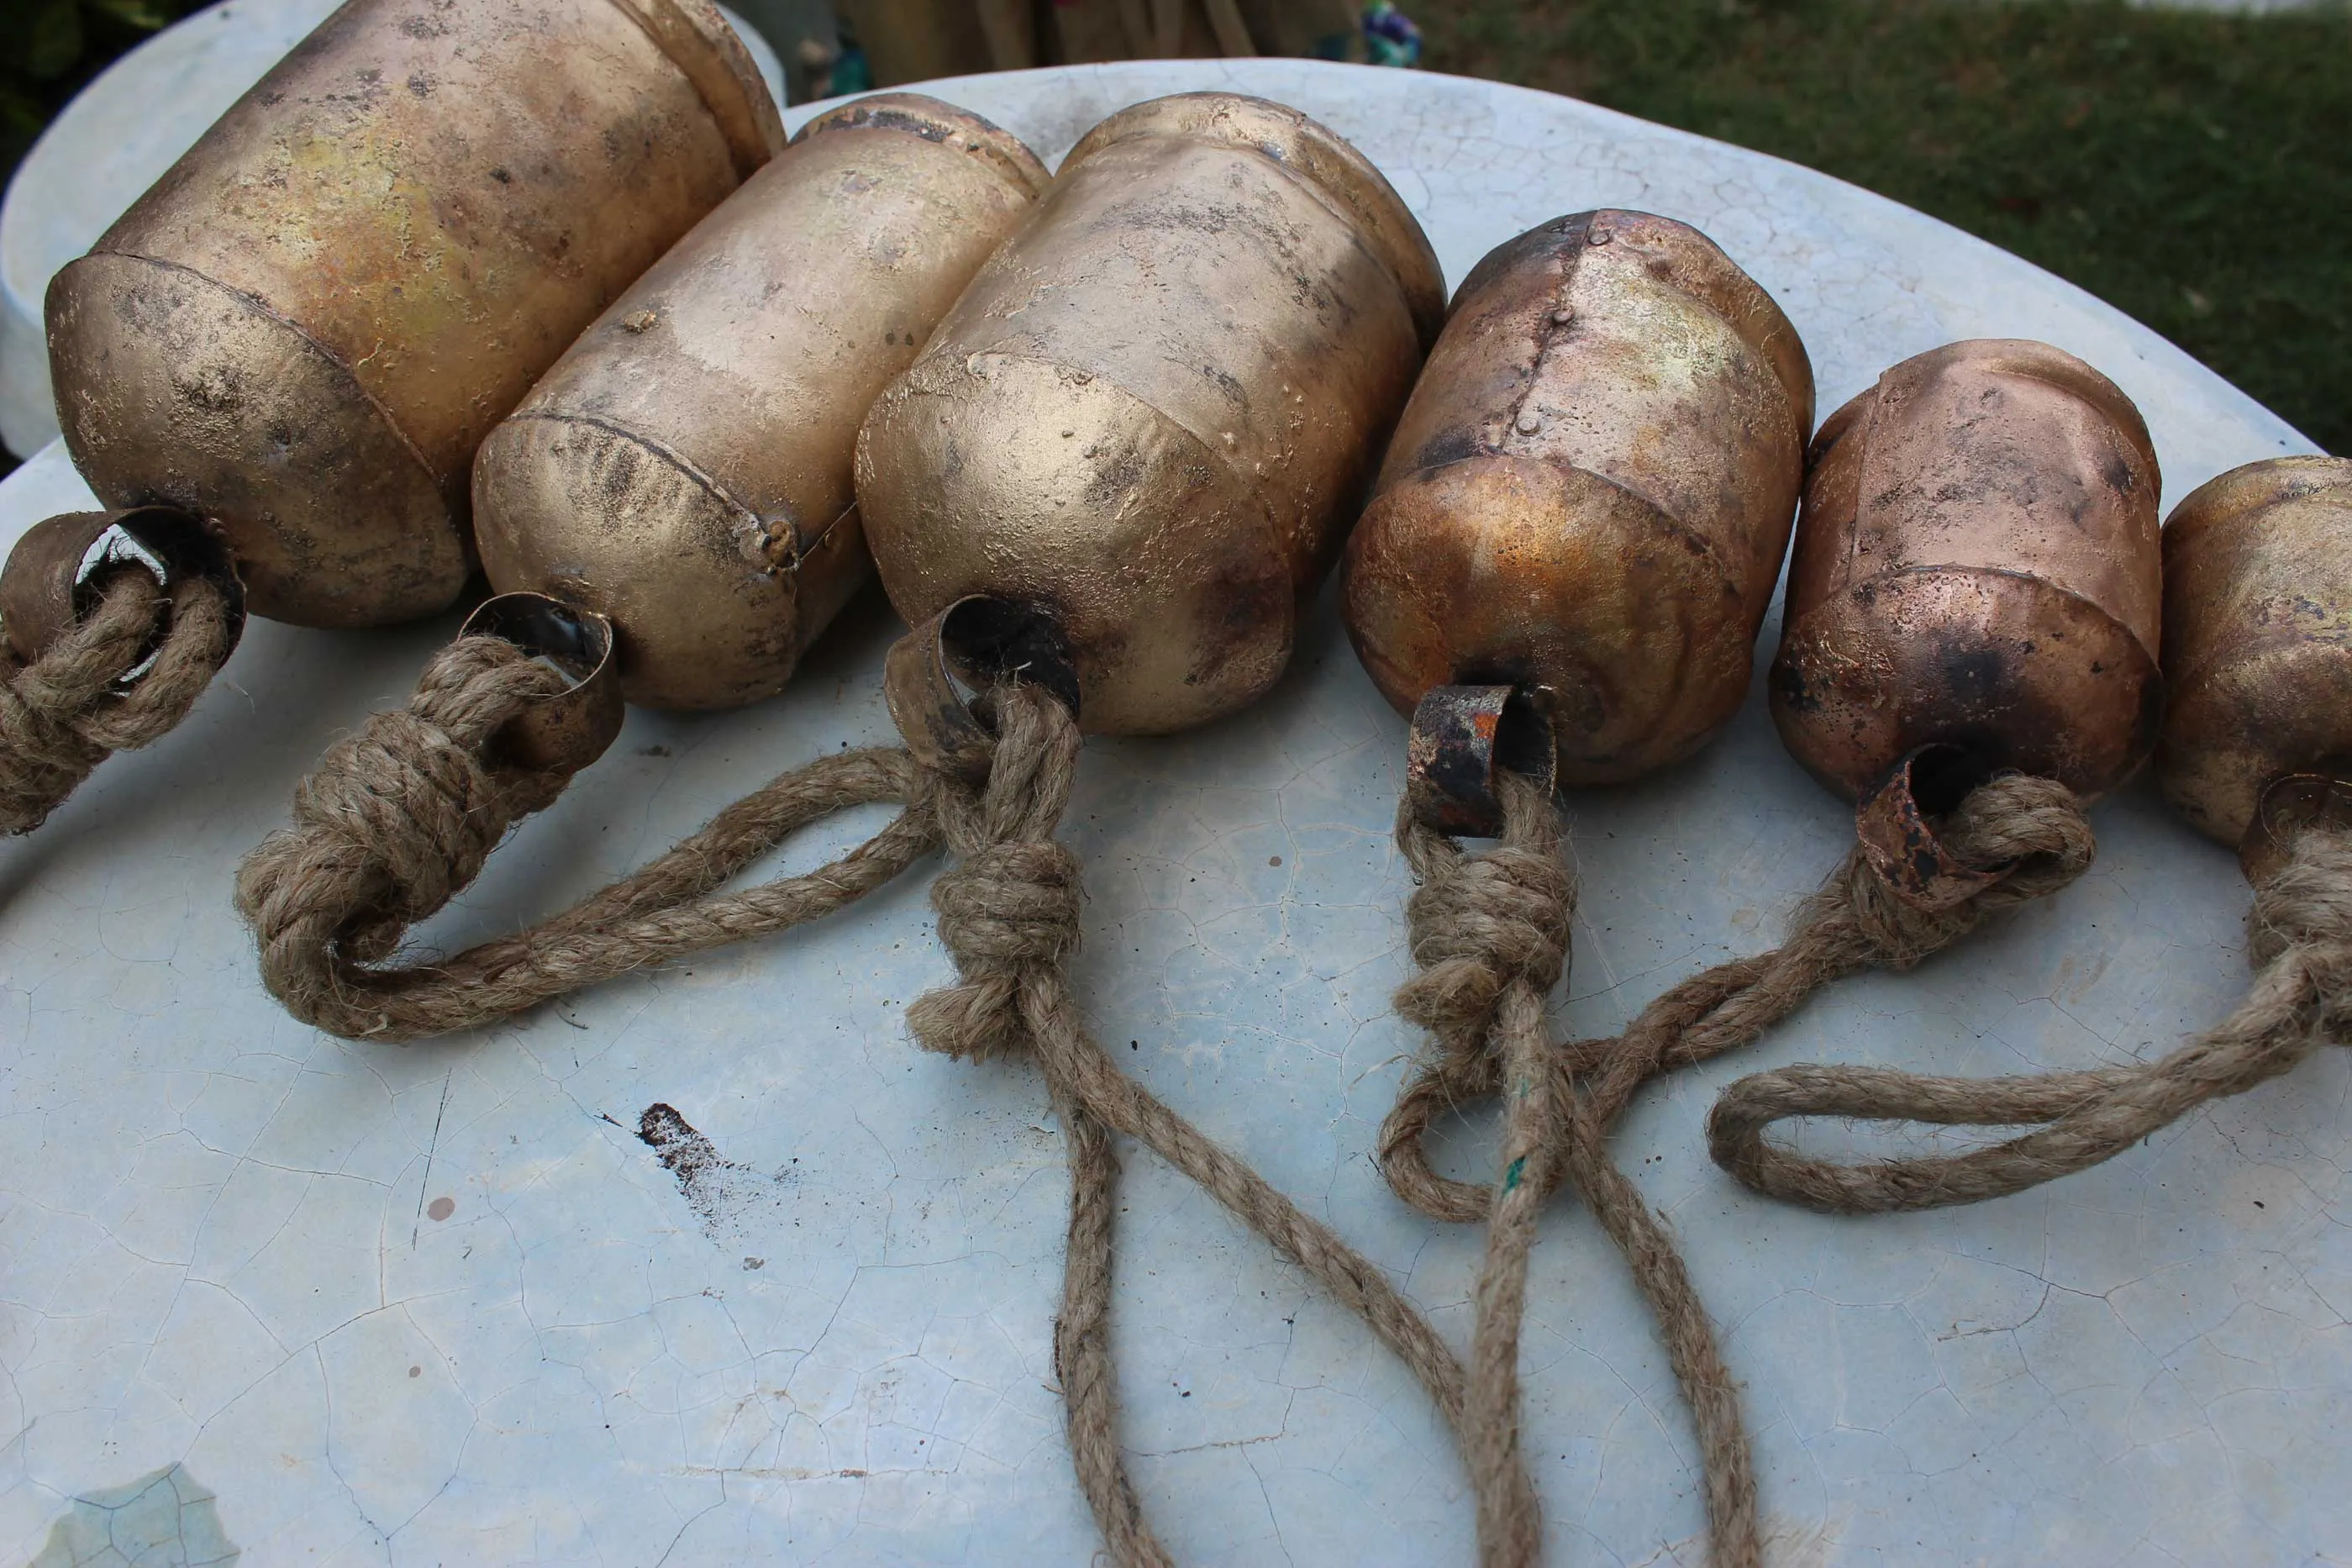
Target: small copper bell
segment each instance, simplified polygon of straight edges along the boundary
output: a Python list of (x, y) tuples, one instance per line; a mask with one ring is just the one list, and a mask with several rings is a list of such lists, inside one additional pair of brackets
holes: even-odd
[(467, 489), (477, 445), (599, 310), (782, 143), (778, 114), (741, 45), (708, 0), (350, 0), (239, 100), (95, 246), (52, 280), (46, 310), (60, 425), (79, 468), (110, 508), (170, 504), (218, 526), (236, 559), (255, 613), (301, 624), (347, 627), (411, 619), (448, 606), (473, 569)]
[(1796, 507), (1813, 396), (1810, 363), (1794, 329), (1769, 296), (1698, 230), (1647, 213), (1601, 211), (1558, 219), (1495, 249), (1470, 274), (1400, 424), (1372, 502), (1349, 544), (1342, 574), (1343, 613), (1359, 655), (1385, 697), (1407, 714), (1436, 688), (1507, 687), (1549, 724), (1562, 783), (1602, 784), (1633, 778), (1693, 752), (1736, 711), (1748, 686), (1755, 634), (1770, 599)]
[(1362, 486), (1443, 316), (1442, 279), (1426, 237), (1387, 181), (1354, 149), (1297, 110), (1229, 93), (1199, 93), (1152, 100), (1111, 116), (1080, 141), (1033, 215), (982, 271), (909, 370), (883, 394), (859, 437), (857, 490), (869, 546), (898, 611), (917, 626), (976, 595), (1051, 620), (1076, 668), (1082, 723), (1100, 732), (1173, 731), (1234, 711), (1266, 690), (1289, 660), (1300, 602), (1326, 573), (1356, 512)]
[(2158, 779), (2166, 795), (2200, 831), (2237, 847), (2250, 876), (2257, 879), (2283, 861), (2294, 826), (2316, 818), (2352, 824), (2352, 459), (2313, 456), (2261, 460), (2220, 476), (2181, 500), (2163, 531), (2165, 661), (2170, 700), (2157, 756)]
[(499, 591), (533, 590), (609, 617), (615, 628), (621, 688), (631, 702), (681, 709), (739, 706), (781, 690), (804, 650), (871, 571), (853, 498), (853, 452), (858, 426), (882, 386), (907, 366), (972, 276), (1046, 187), (1047, 173), (1020, 141), (980, 118), (927, 97), (887, 93), (823, 114), (613, 304), (484, 444), (474, 475), (475, 521), (485, 573)]
[(2148, 756), (2161, 715), (2158, 463), (2140, 414), (2116, 384), (2075, 357), (2039, 342), (1983, 340), (1954, 343), (1902, 362), (1826, 421), (1815, 437), (1786, 593), (1783, 637), (1769, 677), (1771, 710), (1790, 752), (1829, 787), (1850, 798), (1870, 795), (1912, 755), (1931, 748), (1937, 773), (1952, 787), (2004, 768), (2056, 780), (2087, 799), (2116, 788)]

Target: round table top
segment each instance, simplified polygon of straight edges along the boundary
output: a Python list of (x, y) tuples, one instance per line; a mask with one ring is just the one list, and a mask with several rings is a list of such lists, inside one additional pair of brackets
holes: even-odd
[[(229, 879), (324, 743), (406, 692), (450, 621), (389, 633), (323, 634), (258, 623), (187, 724), (151, 751), (113, 760), (39, 832), (0, 848), (0, 1545), (18, 1558), (154, 1538), (190, 1562), (806, 1563), (1085, 1563), (1098, 1542), (1067, 1466), (1051, 1354), (1066, 1196), (1059, 1139), (1032, 1068), (956, 1064), (907, 1041), (904, 1005), (948, 973), (917, 874), (830, 923), (607, 985), (509, 1026), (410, 1047), (346, 1043), (290, 1022), (259, 989)], [(1652, 1088), (1620, 1133), (1621, 1160), (1675, 1227), (1749, 1405), (1765, 1504), (1788, 1563), (2311, 1563), (2352, 1538), (2339, 1452), (2352, 1392), (2352, 1217), (2342, 1052), (2197, 1116), (2108, 1164), (2008, 1201), (1898, 1218), (1834, 1220), (1758, 1199), (1706, 1161), (1702, 1113), (1729, 1077), (1792, 1060), (1853, 1060), (1969, 1074), (2089, 1065), (2161, 1052), (2242, 993), (2244, 889), (2230, 856), (2173, 821), (2142, 784), (2101, 806), (2093, 872), (1908, 974), (1849, 982), (1752, 1048)], [(1405, 733), (1350, 656), (1326, 593), (1286, 679), (1255, 710), (1194, 734), (1089, 742), (1066, 828), (1089, 892), (1076, 985), (1096, 1027), (1133, 1073), (1382, 1264), (1463, 1344), (1479, 1228), (1432, 1225), (1390, 1197), (1367, 1154), (1416, 1038), (1391, 1014), (1408, 880), (1389, 839)], [(955, 79), (931, 89), (1018, 132), (1052, 161), (1108, 110), (1168, 90), (1228, 86), (1294, 103), (1353, 140), (1397, 183), (1456, 281), (1486, 249), (1546, 217), (1609, 204), (1693, 221), (1769, 289), (1802, 331), (1829, 410), (1903, 356), (1961, 336), (2037, 336), (2086, 357), (2139, 401), (2163, 459), (2168, 502), (2222, 468), (2309, 443), (2174, 348), (2066, 283), (1917, 214), (1801, 168), (1554, 97), (1475, 80), (1271, 59), (1130, 64)], [(1148, 1513), (1184, 1563), (1425, 1563), (1469, 1559), (1472, 1521), (1463, 1466), (1419, 1387), (1364, 1331), (1181, 1177), (1129, 1151), (1115, 1311), (1127, 1442)], [(1769, 942), (1849, 840), (1851, 817), (1780, 750), (1759, 684), (1735, 724), (1696, 761), (1636, 785), (1568, 796), (1582, 894), (1559, 1027), (1607, 1033), (1675, 978)], [(1527, 1421), (1555, 1561), (1624, 1564), (1703, 1560), (1692, 1435), (1648, 1317), (1591, 1218), (1564, 1197), (1546, 1211), (1525, 1331)], [(427, 937), (452, 948), (550, 910), (642, 861), (756, 783), (823, 750), (893, 739), (877, 677), (895, 625), (871, 595), (845, 614), (784, 697), (733, 715), (631, 714), (620, 744), (520, 832)], [(84, 492), (55, 447), (0, 487), (0, 539)], [(675, 1175), (635, 1131), (660, 1103), (709, 1141)], [(1484, 1169), (1484, 1121), (1448, 1135), (1451, 1169)], [(879, 814), (791, 848), (803, 867)]]

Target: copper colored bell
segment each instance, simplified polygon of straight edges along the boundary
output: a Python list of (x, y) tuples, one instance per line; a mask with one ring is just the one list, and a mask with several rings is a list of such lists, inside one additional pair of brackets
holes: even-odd
[(211, 521), (227, 537), (257, 614), (307, 625), (354, 626), (415, 618), (449, 605), (472, 571), (467, 487), (477, 445), (593, 318), (782, 143), (781, 121), (746, 52), (708, 0), (350, 0), (247, 94), (48, 290), (47, 318), (60, 423), (79, 468), (110, 508), (171, 504)]
[(2077, 358), (2039, 342), (1983, 340), (1953, 343), (1906, 361), (1828, 419), (1815, 437), (1786, 593), (1784, 634), (1769, 679), (1772, 715), (1790, 751), (1828, 786), (1851, 798), (1870, 794), (1913, 754), (1932, 748), (1948, 787), (2007, 769), (2057, 780), (2085, 798), (2114, 789), (2153, 748), (2163, 705), (2158, 665), (2158, 469), (2143, 419), (2117, 386)]
[(2352, 780), (2352, 459), (2313, 456), (2273, 458), (2236, 468), (2205, 484), (2179, 503), (2163, 531), (2165, 662), (2170, 698), (2157, 760), (2158, 781), (2167, 797), (2203, 833), (2240, 848), (2251, 872), (2275, 859), (2287, 816), (2352, 820), (2344, 781)]
[(1385, 697), (1403, 713), (1446, 685), (1510, 687), (1549, 721), (1562, 782), (1591, 784), (1631, 779), (1694, 752), (1736, 711), (1748, 686), (1755, 634), (1771, 597), (1796, 507), (1814, 396), (1810, 363), (1793, 327), (1767, 294), (1701, 233), (1675, 220), (1622, 210), (1559, 218), (1496, 248), (1467, 278), (1397, 430), (1372, 502), (1349, 542), (1342, 571), (1342, 609), (1357, 651)]
[(884, 393), (859, 436), (857, 490), (869, 546), (898, 611), (917, 626), (971, 595), (1025, 608), (1057, 623), (1077, 668), (1085, 727), (1102, 732), (1172, 731), (1233, 711), (1267, 689), (1288, 661), (1300, 603), (1328, 569), (1356, 511), (1362, 486), (1443, 317), (1442, 279), (1426, 237), (1387, 181), (1349, 144), (1295, 110), (1234, 94), (1198, 93), (1152, 100), (1111, 116), (1079, 142), (1028, 221), (982, 271), (908, 371)]
[(608, 616), (616, 626), (621, 688), (632, 702), (687, 709), (740, 705), (780, 690), (803, 651), (871, 570), (854, 504), (852, 460), (857, 428), (880, 389), (908, 363), (971, 278), (1046, 186), (1048, 174), (1022, 142), (982, 119), (927, 97), (890, 94), (861, 100), (810, 121), (788, 148), (688, 236), (604, 313), (485, 443), (474, 472), (475, 524), (485, 573), (499, 591), (535, 590)]

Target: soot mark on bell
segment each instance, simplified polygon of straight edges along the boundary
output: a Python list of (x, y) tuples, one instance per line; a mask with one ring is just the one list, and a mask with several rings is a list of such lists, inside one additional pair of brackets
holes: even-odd
[(2009, 675), (2008, 661), (2000, 649), (1961, 647), (1948, 647), (1937, 662), (1950, 691), (1956, 696), (1973, 700), (1990, 702), (2000, 698)]
[(1415, 461), (1424, 479), (1430, 477), (1430, 471), (1481, 455), (1483, 445), (1475, 429), (1466, 425), (1449, 427), (1424, 444), (1416, 455)]
[(1195, 235), (1223, 235), (1235, 226), (1233, 216), (1220, 206), (1171, 203), (1165, 206), (1139, 208), (1119, 214), (1115, 226), (1130, 231), (1173, 234), (1189, 237)]
[(1801, 660), (1783, 657), (1771, 665), (1768, 676), (1770, 690), (1783, 706), (1793, 711), (1809, 715), (1819, 712), (1823, 705), (1822, 696), (1810, 680)]
[(243, 377), (229, 367), (215, 367), (185, 380), (175, 378), (173, 389), (181, 400), (207, 414), (220, 416), (233, 414), (246, 400)]
[(933, 142), (945, 142), (949, 134), (947, 128), (922, 118), (898, 110), (883, 109), (860, 113), (853, 117), (851, 123), (908, 132)]
[(1202, 601), (1209, 611), (1201, 626), (1205, 636), (1184, 678), (1189, 686), (1217, 681), (1235, 660), (1248, 658), (1265, 646), (1266, 626), (1278, 623), (1288, 611), (1288, 584), (1261, 576), (1244, 565), (1234, 564), (1216, 573), (1205, 588)]
[(1090, 508), (1115, 510), (1122, 500), (1144, 482), (1147, 473), (1147, 466), (1142, 457), (1130, 447), (1104, 460), (1088, 474), (1083, 502)]

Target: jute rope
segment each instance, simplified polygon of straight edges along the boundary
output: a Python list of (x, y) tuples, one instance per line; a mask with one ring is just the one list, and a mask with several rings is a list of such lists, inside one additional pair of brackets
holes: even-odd
[[(233, 650), (229, 605), (220, 587), (201, 576), (183, 579), (166, 595), (145, 571), (124, 567), (102, 584), (98, 605), (30, 662), (19, 660), (0, 642), (0, 833), (21, 834), (37, 827), (112, 752), (152, 744), (180, 722)], [(120, 685), (152, 651), (153, 664), (125, 688)]]
[[(553, 802), (568, 775), (501, 767), (487, 756), (489, 740), (534, 700), (563, 689), (567, 680), (500, 637), (464, 637), (432, 659), (406, 707), (380, 713), (328, 751), (295, 793), (293, 826), (272, 835), (247, 858), (237, 877), (236, 903), (257, 936), (264, 984), (299, 1018), (340, 1036), (399, 1041), (477, 1026), (639, 968), (794, 926), (829, 914), (884, 885), (940, 842), (915, 764), (902, 750), (860, 749), (825, 756), (776, 778), (643, 868), (550, 920), (440, 962), (390, 964), (408, 931), (471, 883), (512, 822)], [(730, 894), (716, 890), (796, 830), (849, 806), (890, 800), (908, 808), (866, 844), (818, 869)]]
[[(2237, 1094), (2286, 1072), (2326, 1044), (2352, 1041), (2352, 835), (2326, 826), (2304, 829), (2284, 867), (2257, 888), (2249, 918), (2250, 958), (2258, 969), (2246, 998), (2222, 1023), (2157, 1062), (2102, 1069), (1974, 1080), (1853, 1068), (1798, 1066), (1742, 1079), (1724, 1092), (1708, 1121), (1716, 1161), (1756, 1189), (1816, 1208), (1848, 1213), (1918, 1209), (1963, 1204), (2011, 1194), (2103, 1162), (2210, 1100)], [(1999, 1144), (1961, 1153), (1844, 1165), (1803, 1157), (1763, 1136), (1779, 1119), (1814, 1115), (1972, 1126), (2035, 1126), (2035, 1130)]]
[[(1400, 815), (1400, 843), (1424, 883), (1410, 908), (1413, 949), (1425, 972), (1399, 994), (1400, 1011), (1434, 1031), (1438, 1048), (1404, 1088), (1381, 1134), (1381, 1163), (1393, 1192), (1423, 1214), (1453, 1222), (1489, 1219), (1489, 1247), (1472, 1370), (1473, 1452), (1516, 1444), (1516, 1395), (1479, 1394), (1513, 1375), (1521, 1286), (1486, 1285), (1498, 1270), (1524, 1275), (1526, 1241), (1494, 1223), (1531, 1206), (1561, 1180), (1572, 1181), (1624, 1256), (1654, 1318), (1697, 1429), (1716, 1568), (1754, 1568), (1762, 1562), (1760, 1516), (1738, 1388), (1721, 1359), (1707, 1316), (1667, 1231), (1607, 1153), (1608, 1134), (1648, 1079), (1750, 1042), (1830, 982), (1869, 966), (1908, 969), (2002, 909), (2058, 890), (2087, 868), (2095, 843), (2071, 793), (2053, 782), (2010, 773), (1975, 789), (1938, 830), (1946, 850), (1969, 868), (2003, 872), (2001, 879), (1958, 906), (1927, 911), (1905, 901), (1877, 876), (1857, 847), (1808, 901), (1780, 949), (1714, 967), (1662, 994), (1618, 1037), (1536, 1049), (1523, 994), (1538, 999), (1549, 984), (1538, 935), (1550, 931), (1546, 882), (1531, 868), (1557, 840), (1549, 802), (1525, 785), (1506, 795), (1506, 837), (1496, 850), (1473, 857)], [(1505, 1182), (1492, 1186), (1442, 1178), (1429, 1165), (1423, 1140), (1438, 1116), (1506, 1089)], [(1532, 1498), (1510, 1498), (1497, 1485), (1480, 1496), (1482, 1552), (1490, 1564), (1532, 1563), (1537, 1530)], [(1524, 1154), (1523, 1142), (1549, 1117), (1553, 1152)], [(1562, 895), (1557, 918), (1563, 932), (1570, 906)]]
[[(1761, 1560), (1756, 1489), (1737, 1388), (1720, 1357), (1710, 1321), (1666, 1229), (1609, 1155), (1608, 1132), (1631, 1094), (1612, 1071), (1623, 1055), (1590, 1041), (1562, 1052), (1544, 1035), (1543, 997), (1563, 973), (1574, 895), (1549, 795), (1524, 779), (1506, 778), (1504, 833), (1496, 849), (1472, 856), (1401, 808), (1397, 839), (1422, 885), (1408, 905), (1411, 949), (1421, 972), (1397, 993), (1399, 1013), (1433, 1032), (1439, 1049), (1404, 1092), (1381, 1133), (1382, 1165), (1398, 1194), (1433, 1218), (1487, 1220), (1486, 1255), (1479, 1281), (1464, 1438), (1476, 1492), (1481, 1561), (1490, 1568), (1526, 1568), (1540, 1560), (1540, 1512), (1521, 1462), (1517, 1363), (1528, 1255), (1542, 1199), (1563, 1176), (1575, 1184), (1626, 1259), (1653, 1312), (1697, 1428), (1717, 1568), (1751, 1568)], [(1444, 1180), (1430, 1171), (1421, 1140), (1437, 1111), (1465, 1088), (1503, 1096), (1502, 1180), (1488, 1189)]]
[[(1973, 868), (2007, 868), (2003, 879), (1962, 903), (1937, 910), (1920, 910), (1895, 894), (1855, 847), (1801, 909), (1782, 947), (1704, 970), (1656, 997), (1620, 1037), (1571, 1042), (1556, 1049), (1552, 1060), (1556, 1096), (1568, 1093), (1577, 1080), (1597, 1074), (1606, 1127), (1647, 1079), (1745, 1045), (1797, 1010), (1816, 990), (1843, 976), (1874, 965), (1906, 971), (1979, 924), (1990, 913), (2057, 891), (2083, 874), (2095, 853), (2095, 838), (2070, 791), (2050, 780), (2004, 773), (1972, 791), (1938, 829), (1947, 852)], [(1438, 1117), (1499, 1090), (1501, 1068), (1476, 1036), (1441, 1037), (1442, 1051), (1421, 1066), (1382, 1128), (1380, 1158), (1397, 1195), (1431, 1217), (1460, 1223), (1484, 1218), (1493, 1201), (1488, 1186), (1442, 1178), (1428, 1165), (1423, 1138)]]
[[(1007, 686), (991, 699), (999, 737), (984, 787), (920, 769), (903, 750), (863, 750), (824, 758), (775, 780), (644, 869), (540, 925), (433, 964), (388, 965), (408, 930), (469, 883), (514, 820), (553, 801), (565, 776), (499, 766), (489, 755), (490, 738), (534, 700), (563, 689), (564, 679), (501, 638), (461, 637), (432, 660), (410, 701), (333, 746), (296, 792), (294, 826), (268, 838), (241, 868), (236, 898), (260, 944), (264, 982), (296, 1016), (339, 1035), (399, 1040), (478, 1025), (635, 968), (817, 919), (875, 889), (944, 838), (961, 858), (932, 889), (940, 932), (962, 981), (922, 996), (908, 1010), (909, 1029), (923, 1046), (963, 1058), (990, 1058), (1025, 1050), (1040, 1067), (1065, 1131), (1073, 1183), (1063, 1302), (1054, 1342), (1077, 1476), (1117, 1562), (1156, 1568), (1171, 1561), (1147, 1528), (1118, 1444), (1116, 1373), (1108, 1331), (1118, 1163), (1111, 1132), (1132, 1136), (1192, 1179), (1366, 1320), (1427, 1386), (1450, 1425), (1463, 1415), (1463, 1370), (1435, 1331), (1374, 1266), (1124, 1074), (1084, 1029), (1064, 969), (1079, 939), (1080, 884), (1076, 860), (1051, 837), (1067, 801), (1080, 742), (1068, 710), (1033, 686)], [(794, 829), (846, 806), (888, 799), (908, 808), (870, 841), (820, 870), (730, 895), (713, 891)]]
[(998, 739), (990, 777), (980, 789), (940, 776), (931, 797), (957, 863), (936, 881), (932, 896), (942, 942), (957, 963), (960, 983), (927, 994), (908, 1008), (908, 1026), (920, 1045), (960, 1058), (990, 1059), (1025, 1050), (1045, 1079), (1067, 1141), (1073, 1192), (1062, 1309), (1055, 1340), (1071, 1447), (1080, 1482), (1116, 1563), (1159, 1566), (1171, 1561), (1146, 1525), (1118, 1442), (1116, 1373), (1108, 1330), (1118, 1166), (1108, 1132), (1129, 1136), (1169, 1162), (1317, 1279), (1403, 1359), (1457, 1430), (1465, 1413), (1462, 1367), (1425, 1320), (1371, 1263), (1125, 1074), (1084, 1027), (1066, 970), (1079, 940), (1080, 876), (1076, 857), (1051, 837), (1068, 799), (1080, 742), (1069, 711), (1037, 687), (1015, 684), (994, 694)]

